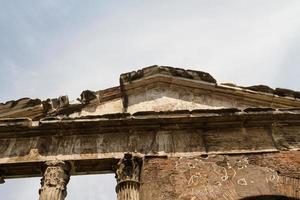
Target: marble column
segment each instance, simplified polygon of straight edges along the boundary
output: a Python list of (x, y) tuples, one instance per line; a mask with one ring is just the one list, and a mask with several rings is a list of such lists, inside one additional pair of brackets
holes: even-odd
[(69, 163), (62, 161), (47, 161), (42, 168), (43, 176), (41, 180), (41, 187), (39, 191), (40, 196), (38, 200), (64, 200), (67, 194), (67, 185), (69, 181), (70, 177), (70, 170), (71, 168)]
[(141, 166), (142, 162), (141, 158), (134, 156), (131, 155), (133, 154), (125, 154), (123, 159), (120, 160), (117, 166), (116, 172), (117, 186), (116, 185), (117, 200), (139, 200), (140, 177)]

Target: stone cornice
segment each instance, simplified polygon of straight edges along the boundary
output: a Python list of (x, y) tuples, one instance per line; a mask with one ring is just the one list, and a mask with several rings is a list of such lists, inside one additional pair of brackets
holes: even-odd
[(67, 127), (68, 128), (72, 127), (76, 128), (85, 127), (96, 125), (101, 126), (112, 126), (116, 127), (125, 125), (132, 126), (136, 125), (139, 126), (147, 126), (153, 124), (160, 124), (177, 123), (182, 124), (189, 123), (191, 124), (201, 122), (206, 124), (202, 126), (206, 128), (212, 125), (220, 125), (222, 126), (227, 124), (240, 124), (245, 121), (245, 125), (253, 124), (254, 126), (256, 123), (260, 125), (264, 123), (269, 124), (275, 121), (283, 121), (291, 123), (298, 123), (300, 120), (300, 109), (292, 108), (294, 109), (253, 108), (249, 108), (242, 110), (231, 108), (227, 109), (213, 109), (209, 110), (205, 109), (172, 111), (162, 112), (147, 111), (143, 112), (138, 112), (133, 114), (125, 113), (106, 114), (104, 115), (90, 116), (74, 118), (64, 117), (48, 117), (41, 119), (38, 123), (34, 122), (29, 118), (0, 118), (0, 138), (2, 133), (13, 131), (16, 135), (19, 131), (22, 132), (27, 129), (38, 130), (45, 130), (55, 128), (55, 129)]

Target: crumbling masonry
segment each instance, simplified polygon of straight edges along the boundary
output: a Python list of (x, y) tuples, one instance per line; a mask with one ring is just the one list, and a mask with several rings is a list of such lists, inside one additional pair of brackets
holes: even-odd
[(116, 189), (118, 200), (189, 200), (286, 199), (300, 199), (300, 92), (279, 88), (274, 89), (262, 85), (243, 87), (230, 84), (218, 84), (210, 74), (204, 72), (159, 66), (151, 66), (138, 71), (122, 74), (120, 78), (120, 86), (98, 91), (83, 91), (78, 100), (69, 102), (68, 96), (44, 100), (25, 98), (0, 104), (0, 182), (4, 183), (6, 179), (41, 175), (40, 200), (63, 200), (67, 195), (67, 186), (71, 176), (95, 173), (115, 173), (117, 182)]

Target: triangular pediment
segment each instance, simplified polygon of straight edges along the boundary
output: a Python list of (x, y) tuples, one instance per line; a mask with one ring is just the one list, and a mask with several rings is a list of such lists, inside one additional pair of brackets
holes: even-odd
[(121, 75), (120, 81), (124, 96), (124, 106), (128, 112), (133, 113), (137, 111), (145, 110), (162, 111), (187, 109), (185, 110), (202, 109), (237, 108), (242, 109), (250, 107), (264, 107), (275, 108), (300, 107), (299, 93), (289, 90), (276, 88), (275, 90), (266, 86), (261, 85), (248, 87), (240, 87), (230, 84), (217, 84), (217, 81), (209, 74), (205, 72), (181, 69), (169, 67), (152, 66), (138, 71)]

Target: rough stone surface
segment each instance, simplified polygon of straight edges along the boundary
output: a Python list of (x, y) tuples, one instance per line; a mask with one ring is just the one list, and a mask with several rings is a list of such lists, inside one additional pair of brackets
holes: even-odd
[(247, 89), (260, 92), (269, 93), (273, 93), (275, 92), (274, 89), (270, 88), (269, 86), (263, 85), (256, 85), (252, 86), (246, 87), (243, 88)]
[(91, 101), (96, 102), (98, 102), (98, 98), (95, 92), (88, 90), (86, 90), (82, 92), (80, 96), (80, 102), (84, 103), (82, 104), (87, 104), (93, 102)]
[[(165, 158), (146, 158), (144, 162), (141, 178), (141, 199), (172, 200), (176, 199), (187, 200), (191, 199), (195, 200), (238, 199), (249, 197), (265, 195), (280, 195), (298, 198), (300, 197), (300, 179), (284, 176), (276, 171), (274, 167), (264, 167), (250, 163), (248, 155), (240, 156), (220, 156), (197, 157)], [(299, 162), (300, 157), (295, 157), (293, 162)], [(264, 162), (268, 162), (267, 158)]]
[(208, 73), (200, 71), (190, 70), (185, 70), (180, 68), (176, 68), (167, 66), (159, 66), (155, 65), (153, 66), (147, 67), (140, 70), (127, 73), (121, 75), (120, 78), (121, 85), (124, 84), (143, 78), (151, 76), (158, 74), (162, 74), (167, 75), (184, 78), (191, 79), (199, 80), (211, 83), (216, 83), (216, 80)]

